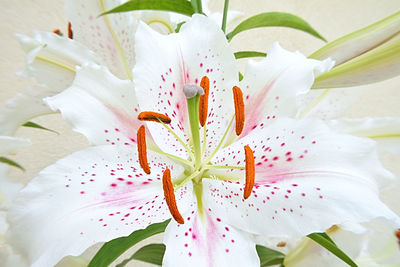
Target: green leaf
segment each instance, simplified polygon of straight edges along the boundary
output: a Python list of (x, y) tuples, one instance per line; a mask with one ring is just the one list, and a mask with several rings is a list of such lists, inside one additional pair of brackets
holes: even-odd
[(107, 267), (115, 260), (127, 250), (139, 242), (147, 238), (156, 234), (164, 232), (166, 227), (170, 220), (168, 220), (163, 222), (150, 225), (146, 228), (142, 230), (138, 230), (126, 237), (117, 238), (106, 243), (100, 249), (93, 258), (87, 267)]
[(180, 30), (182, 26), (182, 25), (186, 23), (185, 21), (178, 23), (176, 27), (175, 31), (177, 34)]
[(276, 251), (260, 245), (256, 245), (256, 248), (258, 255), (260, 259), (260, 267), (275, 265), (279, 264), (283, 264), (283, 261), (285, 256), (282, 252)]
[(322, 60), (330, 57), (339, 65), (351, 59), (369, 51), (381, 45), (400, 33), (400, 12), (398, 12), (380, 21), (344, 36), (334, 41), (327, 44), (308, 57)]
[(186, 0), (131, 0), (104, 13), (100, 15), (102, 15), (121, 12), (125, 12), (137, 10), (158, 10), (169, 11), (189, 16), (193, 15), (195, 12), (190, 2)]
[(314, 89), (320, 89), (357, 86), (381, 81), (400, 75), (400, 35), (399, 35), (382, 45), (364, 54), (344, 63), (321, 75), (316, 78), (312, 87)]
[(195, 13), (200, 13), (201, 15), (202, 11), (202, 0), (190, 0), (191, 5)]
[(234, 53), (236, 59), (246, 58), (253, 57), (266, 57), (267, 55), (266, 53), (254, 51), (239, 51)]
[(358, 267), (356, 263), (348, 256), (341, 250), (337, 247), (337, 246), (329, 236), (328, 237), (326, 233), (313, 233), (306, 236), (308, 237), (326, 249), (346, 263), (350, 266), (354, 267)]
[(240, 71), (239, 73), (239, 81), (242, 81), (244, 77), (242, 73)]
[(30, 122), (27, 122), (21, 126), (28, 127), (30, 127), (38, 129), (45, 130), (58, 134), (59, 134), (59, 133), (55, 131), (40, 125), (36, 123), (32, 122), (28, 121)]
[(26, 171), (25, 170), (21, 165), (14, 161), (8, 158), (4, 157), (0, 157), (0, 162), (11, 166), (16, 167), (22, 170), (22, 171)]
[(317, 31), (312, 28), (306, 21), (299, 17), (289, 13), (277, 12), (267, 12), (265, 13), (261, 13), (257, 15), (251, 17), (247, 19), (242, 22), (231, 32), (227, 36), (228, 41), (231, 41), (234, 36), (243, 31), (256, 28), (263, 27), (276, 26), (287, 27), (297, 29), (308, 33), (326, 42), (326, 39), (320, 35)]
[(116, 266), (117, 267), (124, 267), (128, 262), (132, 260), (136, 260), (161, 266), (165, 251), (166, 247), (164, 244), (150, 244), (141, 248), (134, 253), (130, 258), (125, 260)]

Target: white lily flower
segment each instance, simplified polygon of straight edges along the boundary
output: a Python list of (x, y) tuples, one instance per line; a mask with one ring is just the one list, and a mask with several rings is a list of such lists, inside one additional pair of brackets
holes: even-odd
[[(321, 121), (313, 119), (298, 121), (289, 119), (271, 120), (277, 104), (272, 106), (272, 111), (256, 104), (264, 87), (254, 88), (251, 95), (244, 96), (253, 111), (245, 124), (240, 88), (234, 87), (232, 96), (231, 89), (238, 81), (235, 59), (221, 30), (211, 20), (196, 14), (192, 20), (184, 25), (179, 34), (160, 35), (141, 23), (136, 34), (137, 64), (134, 69), (136, 93), (127, 81), (119, 80), (103, 67), (88, 65), (78, 69), (74, 84), (62, 93), (46, 100), (53, 109), (58, 108), (77, 131), (84, 133), (95, 146), (73, 154), (42, 171), (21, 193), (10, 212), (11, 232), (9, 236), (14, 245), (26, 253), (33, 267), (52, 266), (65, 255), (79, 255), (88, 247), (96, 243), (127, 235), (150, 224), (174, 218), (167, 227), (164, 241), (167, 246), (163, 266), (260, 266), (252, 234), (270, 237), (300, 237), (315, 231), (323, 231), (334, 224), (345, 225), (367, 221), (377, 217), (385, 218), (395, 225), (400, 225), (400, 219), (378, 199), (377, 187), (394, 177), (380, 165), (376, 155), (374, 143), (366, 139), (331, 132)], [(314, 70), (327, 64), (285, 52), (274, 45), (270, 55), (278, 67), (284, 65), (283, 71), (273, 72), (275, 83), (302, 91), (312, 84)], [(243, 129), (247, 132), (231, 145), (225, 146), (234, 120), (237, 134)], [(152, 140), (151, 151), (146, 151), (144, 123)], [(198, 102), (202, 91), (209, 89), (208, 106), (203, 96), (200, 112)], [(286, 99), (286, 94), (276, 94), (274, 100)], [(286, 64), (294, 57), (298, 65)], [(205, 127), (199, 127), (199, 119)], [(253, 121), (260, 120), (254, 127)]]

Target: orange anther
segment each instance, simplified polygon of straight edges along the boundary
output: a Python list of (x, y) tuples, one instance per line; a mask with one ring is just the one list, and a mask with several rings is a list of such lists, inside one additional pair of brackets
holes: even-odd
[(209, 78), (206, 76), (204, 76), (201, 81), (200, 84), (204, 91), (204, 94), (200, 96), (199, 105), (199, 120), (202, 127), (205, 125), (207, 119), (208, 113), (208, 107), (209, 87)]
[(72, 26), (70, 22), (68, 22), (68, 37), (69, 39), (73, 39), (73, 35)]
[(146, 174), (150, 174), (150, 168), (148, 164), (147, 157), (147, 152), (145, 134), (145, 127), (142, 125), (137, 132), (137, 141), (138, 153), (139, 161), (140, 165)]
[(142, 121), (149, 121), (160, 122), (160, 121), (166, 124), (169, 124), (171, 121), (171, 119), (167, 116), (163, 114), (149, 111), (144, 111), (146, 112), (142, 112), (138, 115), (138, 119)]
[(232, 90), (233, 92), (235, 108), (236, 133), (239, 137), (244, 127), (245, 115), (245, 108), (243, 100), (243, 94), (240, 88), (236, 86), (234, 86)]
[(255, 170), (254, 157), (252, 149), (247, 145), (244, 147), (245, 151), (245, 163), (246, 179), (244, 191), (244, 199), (247, 199), (250, 195), (252, 191), (254, 185), (255, 177)]
[(62, 35), (61, 31), (59, 30), (61, 29), (54, 29), (53, 32), (54, 33), (58, 35)]
[(400, 246), (400, 229), (397, 229), (395, 232), (395, 234), (397, 238), (399, 246)]
[(168, 206), (170, 212), (172, 216), (179, 224), (183, 224), (184, 220), (179, 211), (177, 207), (176, 202), (173, 185), (172, 185), (170, 169), (166, 169), (163, 174), (163, 181), (162, 179), (165, 199)]

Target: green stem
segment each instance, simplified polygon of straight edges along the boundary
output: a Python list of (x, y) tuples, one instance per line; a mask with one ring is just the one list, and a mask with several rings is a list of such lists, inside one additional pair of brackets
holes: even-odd
[(223, 13), (222, 24), (222, 30), (225, 34), (226, 30), (226, 25), (227, 17), (229, 2), (229, 0), (225, 0)]
[(197, 93), (197, 95), (191, 98), (187, 98), (187, 105), (189, 117), (191, 132), (194, 151), (195, 163), (195, 167), (199, 167), (201, 163), (201, 154), (200, 141), (199, 124), (200, 126), (199, 119), (199, 103), (200, 97)]
[(191, 0), (191, 4), (195, 12), (195, 13), (199, 13), (202, 14), (202, 4), (201, 0)]
[(246, 167), (238, 166), (233, 166), (217, 165), (206, 165), (203, 169), (231, 169), (239, 169), (244, 170), (245, 168)]

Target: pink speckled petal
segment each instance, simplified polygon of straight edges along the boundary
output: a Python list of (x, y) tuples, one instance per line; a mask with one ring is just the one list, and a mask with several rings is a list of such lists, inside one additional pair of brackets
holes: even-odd
[(298, 111), (297, 104), (299, 96), (308, 92), (314, 81), (314, 76), (322, 73), (330, 69), (334, 63), (330, 60), (320, 61), (307, 58), (298, 52), (290, 52), (280, 47), (278, 43), (273, 43), (268, 51), (268, 56), (260, 61), (249, 60), (244, 77), (240, 84), (244, 92), (246, 111), (246, 123), (243, 131), (242, 136), (249, 134), (253, 127), (257, 125), (266, 118), (273, 118), (286, 116), (291, 117), (295, 117)]
[(124, 79), (132, 78), (131, 70), (135, 62), (134, 47), (134, 35), (136, 28), (136, 23), (131, 13), (127, 12), (101, 16), (99, 15), (125, 2), (121, 0), (89, 0), (85, 1), (75, 0), (67, 0), (65, 3), (67, 18), (71, 22), (73, 31), (74, 39), (82, 43), (88, 47), (106, 61), (108, 67), (114, 75)]
[[(210, 80), (210, 93), (207, 126), (208, 135), (207, 142), (207, 155), (216, 147), (233, 115), (233, 104), (232, 87), (236, 83), (238, 75), (234, 57), (221, 30), (214, 22), (203, 16), (195, 15), (192, 20), (186, 23), (178, 34), (172, 34), (167, 36), (159, 34), (143, 23), (138, 28), (136, 36), (136, 47), (137, 63), (134, 68), (135, 84), (141, 109), (155, 111), (168, 115), (172, 120), (171, 127), (181, 139), (186, 140), (190, 133), (188, 122), (186, 99), (182, 90), (185, 84), (199, 84), (203, 76), (208, 76)], [(159, 124), (152, 123), (148, 126), (158, 145), (165, 151), (172, 154), (177, 154), (183, 157), (187, 157), (181, 145)]]
[[(9, 219), (11, 227), (9, 241), (27, 255), (32, 267), (51, 267), (65, 255), (79, 255), (87, 248), (95, 243), (108, 241), (115, 238), (128, 235), (133, 231), (147, 227), (149, 224), (163, 221), (172, 217), (164, 200), (161, 177), (163, 172), (167, 167), (171, 169), (172, 177), (177, 178), (183, 174), (183, 168), (160, 155), (148, 151), (148, 159), (152, 174), (146, 175), (139, 165), (136, 147), (96, 146), (73, 154), (59, 161), (55, 164), (45, 169), (23, 189), (10, 209)], [(179, 210), (185, 213), (191, 202), (192, 194), (191, 184), (189, 183), (175, 192)]]
[[(227, 216), (227, 222), (247, 231), (264, 235), (298, 237), (312, 232), (323, 231), (334, 224), (343, 224), (347, 222), (359, 223), (378, 217), (383, 217), (399, 225), (400, 219), (380, 201), (378, 195), (378, 188), (393, 182), (394, 176), (382, 167), (376, 155), (376, 144), (370, 140), (332, 132), (321, 121), (314, 119), (302, 120), (280, 119), (266, 127), (262, 123), (252, 133), (226, 148), (216, 155), (213, 162), (219, 165), (244, 166), (244, 145), (248, 145), (254, 150), (256, 176), (254, 189), (249, 199), (243, 200), (243, 185), (244, 171), (235, 170), (213, 171), (210, 174), (240, 179), (238, 182), (228, 182), (204, 180), (206, 190), (205, 195), (210, 197), (206, 201), (219, 216)], [(256, 218), (265, 218), (257, 221)]]
[(63, 92), (53, 97), (48, 98), (45, 100), (50, 107), (55, 110), (60, 110), (64, 118), (71, 123), (75, 130), (85, 135), (92, 144), (131, 145), (136, 142), (136, 132), (141, 124), (137, 119), (139, 112), (138, 106), (132, 82), (119, 79), (109, 72), (107, 68), (92, 64), (90, 64), (78, 69), (76, 77), (72, 86)]
[(163, 260), (163, 266), (167, 267), (184, 266), (204, 266), (217, 267), (224, 266), (241, 267), (245, 266), (254, 267), (260, 267), (259, 259), (255, 248), (255, 244), (250, 235), (227, 224), (220, 218), (205, 210), (200, 214), (197, 209), (197, 204), (195, 203), (191, 207), (183, 216), (186, 224), (180, 225), (173, 221), (167, 227), (164, 237), (164, 242), (166, 245), (166, 251)]
[(26, 54), (26, 65), (25, 69), (21, 74), (26, 77), (34, 77), (40, 83), (50, 88), (54, 92), (50, 95), (60, 92), (71, 85), (75, 75), (75, 70), (76, 66), (80, 66), (87, 62), (92, 62), (98, 64), (104, 64), (100, 57), (83, 45), (66, 37), (61, 37), (56, 34), (48, 32), (34, 31), (32, 37), (16, 33), (16, 37)]

